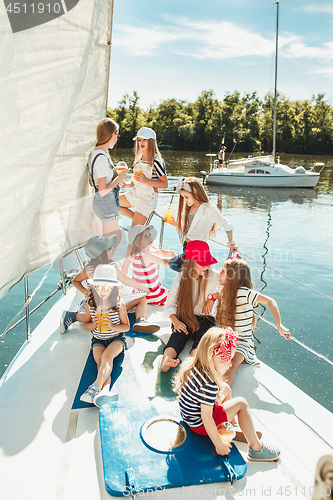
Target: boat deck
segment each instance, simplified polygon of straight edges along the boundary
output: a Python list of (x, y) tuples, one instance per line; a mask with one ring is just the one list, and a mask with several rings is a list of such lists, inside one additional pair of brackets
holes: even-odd
[[(33, 333), (32, 340), (24, 345), (0, 381), (1, 408), (0, 413), (1, 442), (0, 459), (0, 496), (11, 500), (82, 499), (109, 499), (104, 483), (98, 424), (98, 411), (96, 407), (76, 410), (71, 409), (90, 346), (90, 333), (77, 323), (64, 336), (59, 333), (59, 318), (64, 309), (74, 309), (81, 296), (72, 288), (51, 310)], [(332, 452), (333, 440), (333, 415), (268, 366), (262, 363), (259, 367), (243, 365), (238, 369), (232, 389), (234, 396), (243, 395), (249, 403), (257, 429), (262, 431), (264, 441), (281, 447), (281, 460), (276, 463), (262, 463), (248, 462), (247, 475), (232, 486), (228, 483), (219, 483), (167, 490), (144, 494), (149, 497), (185, 496), (195, 499), (207, 496), (214, 499), (263, 498), (312, 498), (316, 463), (321, 456)], [(127, 355), (133, 366), (137, 382), (133, 388), (127, 387), (126, 398), (155, 398), (155, 405), (159, 404), (159, 398), (173, 395), (170, 382), (171, 374), (161, 374), (159, 368), (163, 346), (170, 333), (169, 321), (160, 318), (160, 313), (150, 307), (148, 312), (154, 320), (159, 320), (162, 329), (154, 336), (129, 338)], [(235, 443), (246, 460), (247, 444)]]

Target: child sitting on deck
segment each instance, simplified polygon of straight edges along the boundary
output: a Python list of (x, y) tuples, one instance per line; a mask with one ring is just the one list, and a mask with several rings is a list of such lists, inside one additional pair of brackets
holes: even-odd
[(128, 234), (128, 239), (131, 246), (130, 258), (132, 262), (133, 276), (136, 282), (144, 286), (148, 287), (149, 291), (146, 298), (148, 304), (163, 305), (167, 299), (168, 289), (164, 288), (161, 283), (156, 265), (168, 265), (170, 258), (176, 255), (174, 251), (169, 251), (152, 249), (153, 243), (157, 235), (157, 231), (151, 226), (137, 225), (132, 227)]
[(166, 372), (171, 368), (176, 367), (180, 361), (177, 357), (183, 349), (190, 338), (193, 339), (192, 351), (195, 350), (202, 336), (210, 327), (215, 325), (215, 320), (214, 316), (209, 315), (207, 309), (208, 300), (218, 288), (218, 283), (219, 273), (210, 266), (218, 261), (211, 255), (209, 247), (207, 243), (203, 241), (190, 241), (187, 245), (182, 273), (178, 274), (173, 281), (170, 290), (166, 304), (164, 315), (170, 319), (172, 324), (172, 333), (164, 349), (164, 354), (161, 367), (162, 372)]
[(212, 308), (214, 301), (218, 299), (216, 318), (216, 325), (221, 327), (230, 326), (236, 330), (238, 334), (238, 341), (236, 347), (236, 351), (233, 357), (231, 365), (225, 376), (227, 382), (230, 386), (234, 379), (237, 367), (244, 361), (253, 365), (259, 363), (255, 353), (252, 330), (254, 323), (254, 307), (259, 303), (268, 305), (274, 317), (278, 331), (287, 339), (291, 337), (288, 329), (284, 327), (281, 321), (279, 310), (275, 300), (258, 292), (253, 290), (250, 268), (244, 259), (226, 259), (220, 275), (219, 282), (222, 287), (221, 292), (213, 294), (209, 303), (209, 308)]
[[(112, 259), (114, 247), (117, 241), (116, 235), (109, 236), (111, 237), (98, 236), (94, 236), (89, 239), (85, 246), (85, 251), (90, 260), (86, 266), (73, 280), (73, 286), (87, 297), (80, 303), (78, 312), (68, 311), (64, 311), (61, 318), (60, 325), (60, 329), (61, 333), (65, 333), (68, 328), (76, 321), (83, 322), (85, 317), (85, 311), (87, 300), (91, 291), (89, 285), (86, 288), (82, 283), (92, 277), (97, 266), (101, 264), (112, 264), (115, 268), (118, 280), (125, 285), (148, 293), (148, 288), (140, 283), (123, 274)], [(126, 305), (127, 310), (135, 309), (136, 320), (133, 326), (133, 331), (144, 333), (156, 333), (160, 328), (158, 324), (148, 322), (145, 318), (147, 307), (147, 302), (145, 297), (138, 297)]]
[(126, 339), (124, 333), (128, 331), (130, 327), (129, 321), (124, 303), (120, 301), (119, 292), (119, 287), (120, 283), (117, 279), (116, 272), (114, 266), (108, 265), (98, 265), (95, 271), (93, 279), (89, 279), (88, 282), (92, 288), (86, 309), (84, 323), (84, 328), (91, 331), (93, 336), (91, 346), (94, 359), (96, 362), (98, 370), (97, 378), (80, 397), (80, 400), (89, 403), (93, 403), (98, 407), (110, 401), (119, 399), (116, 393), (110, 393), (111, 375), (113, 365), (113, 361), (117, 356), (123, 352), (126, 346)]
[(231, 444), (222, 440), (216, 426), (223, 422), (231, 422), (237, 415), (239, 424), (245, 438), (249, 445), (248, 459), (255, 461), (274, 461), (279, 457), (280, 451), (259, 441), (257, 434), (254, 427), (249, 407), (244, 398), (238, 397), (227, 400), (222, 396), (220, 390), (224, 391), (223, 382), (223, 375), (228, 369), (235, 351), (237, 335), (230, 327), (225, 329), (212, 327), (201, 338), (194, 356), (187, 358), (182, 364), (176, 382), (176, 389), (179, 395), (179, 405), (182, 418), (189, 426), (193, 432), (203, 435), (208, 435), (214, 445), (217, 455), (228, 455), (231, 450)]

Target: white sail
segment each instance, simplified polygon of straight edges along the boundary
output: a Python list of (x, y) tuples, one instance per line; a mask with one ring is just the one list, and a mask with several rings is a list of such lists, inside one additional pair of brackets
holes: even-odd
[(0, 232), (0, 297), (25, 275), (53, 262), (73, 248), (80, 246), (92, 235), (100, 231), (99, 223), (92, 212), (92, 190), (88, 187), (86, 164), (89, 151), (93, 144), (97, 122), (106, 114), (113, 0), (81, 0), (76, 4), (65, 1), (70, 11), (41, 25), (13, 33), (4, 4), (0, 5), (0, 48), (1, 52), (0, 71)]

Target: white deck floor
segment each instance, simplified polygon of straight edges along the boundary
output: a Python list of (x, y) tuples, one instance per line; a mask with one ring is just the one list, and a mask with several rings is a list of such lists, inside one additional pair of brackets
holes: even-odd
[[(30, 343), (24, 345), (0, 382), (0, 476), (0, 498), (12, 500), (85, 499), (93, 500), (110, 498), (104, 487), (98, 423), (98, 408), (92, 408), (71, 411), (71, 407), (90, 346), (90, 333), (77, 324), (64, 335), (60, 334), (58, 326), (61, 312), (65, 309), (74, 309), (79, 297), (72, 288), (53, 308), (34, 332)], [(233, 387), (233, 395), (243, 395), (249, 403), (257, 429), (262, 431), (264, 441), (278, 445), (282, 452), (279, 463), (259, 463), (249, 462), (246, 476), (231, 487), (228, 483), (217, 483), (209, 485), (167, 490), (145, 496), (227, 499), (253, 498), (288, 499), (312, 498), (315, 470), (318, 459), (325, 454), (332, 453), (333, 441), (333, 415), (266, 365), (261, 363), (260, 367), (240, 366)], [(142, 397), (155, 397), (160, 375), (159, 368), (160, 355), (152, 359), (152, 369), (148, 372), (141, 366), (148, 346), (150, 351), (155, 352), (161, 344), (160, 340), (148, 343), (142, 338), (135, 339), (126, 354), (130, 356), (140, 382)], [(158, 335), (163, 342), (167, 340), (170, 330), (165, 319)], [(235, 443), (246, 460), (247, 444)]]

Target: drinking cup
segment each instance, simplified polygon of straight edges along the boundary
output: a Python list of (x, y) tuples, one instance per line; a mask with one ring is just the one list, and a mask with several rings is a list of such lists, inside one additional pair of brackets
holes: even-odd
[(100, 324), (98, 327), (98, 332), (102, 332), (105, 333), (108, 331), (108, 327), (107, 323), (108, 323), (109, 316), (107, 311), (100, 311), (96, 313), (96, 318), (99, 318), (100, 320)]
[(174, 208), (171, 204), (167, 204), (166, 206), (165, 204), (164, 210), (165, 222), (167, 223), (171, 223), (174, 213)]
[(220, 435), (222, 440), (229, 443), (233, 440), (236, 435), (236, 433), (232, 425), (228, 422), (222, 422), (224, 423), (220, 423), (217, 427), (218, 432)]
[(141, 171), (134, 171), (134, 176), (135, 180), (138, 180), (137, 175), (138, 174), (143, 174), (143, 172)]
[(124, 161), (119, 161), (116, 166), (116, 169), (118, 173), (119, 173), (126, 168), (127, 168), (127, 163)]

